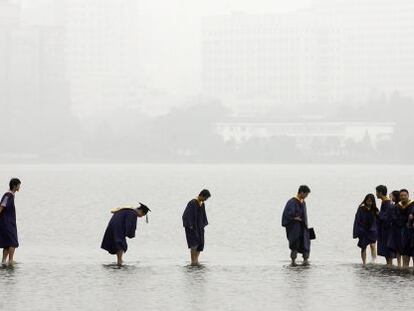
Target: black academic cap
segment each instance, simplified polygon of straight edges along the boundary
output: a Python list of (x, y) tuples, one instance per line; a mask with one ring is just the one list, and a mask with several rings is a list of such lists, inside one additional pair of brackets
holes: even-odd
[(139, 201), (140, 206), (138, 208), (142, 210), (145, 214), (146, 218), (146, 222), (148, 223), (148, 214), (147, 216), (148, 211), (151, 211), (148, 207), (140, 202)]

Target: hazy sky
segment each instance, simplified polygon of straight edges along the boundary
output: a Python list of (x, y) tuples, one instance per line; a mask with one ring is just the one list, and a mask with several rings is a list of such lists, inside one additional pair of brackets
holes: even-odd
[[(207, 1), (193, 0), (140, 0), (138, 6), (140, 11), (137, 15), (137, 21), (139, 29), (139, 35), (142, 47), (139, 56), (143, 58), (142, 67), (146, 77), (150, 78), (150, 83), (175, 95), (188, 95), (200, 93), (200, 73), (201, 53), (200, 49), (201, 29), (201, 20), (206, 16), (239, 12), (252, 13), (278, 13), (300, 9), (310, 5), (310, 0), (273, 1), (269, 0), (211, 0)], [(51, 21), (50, 15), (56, 14), (57, 10), (48, 9), (52, 3), (58, 4), (66, 0), (22, 0), (24, 7), (29, 8), (42, 8), (38, 11), (42, 16), (38, 18), (42, 23)], [(59, 22), (61, 16), (54, 19)], [(112, 1), (102, 1), (103, 6), (106, 2)]]
[(143, 24), (148, 26), (152, 33), (152, 37), (146, 37), (145, 48), (145, 56), (148, 60), (148, 66), (144, 67), (150, 76), (158, 78), (158, 82), (171, 92), (197, 93), (200, 88), (200, 58), (201, 54), (200, 47), (200, 30), (202, 18), (209, 15), (228, 14), (235, 12), (258, 13), (278, 13), (295, 10), (309, 6), (309, 0), (276, 1), (266, 0), (251, 1), (245, 0), (211, 0), (207, 1), (177, 0), (164, 1), (160, 0), (139, 1), (141, 9), (146, 18)]

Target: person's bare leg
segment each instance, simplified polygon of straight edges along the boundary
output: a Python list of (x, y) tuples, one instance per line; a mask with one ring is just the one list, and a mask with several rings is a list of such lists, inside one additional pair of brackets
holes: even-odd
[(9, 250), (8, 248), (4, 248), (3, 250), (2, 265), (6, 265), (7, 263), (7, 258), (9, 254)]
[(391, 258), (386, 258), (387, 267), (391, 268), (393, 265), (393, 259)]
[(196, 259), (198, 266), (199, 264), (199, 257), (201, 252), (199, 251), (197, 251), (196, 254)]
[(13, 247), (9, 247), (8, 254), (9, 254), (8, 259), (9, 257), (8, 261), (8, 265), (10, 266), (13, 266), (14, 264), (14, 258), (15, 248)]
[(125, 253), (121, 250), (119, 251), (118, 251), (116, 255), (117, 255), (117, 264), (120, 268), (121, 267), (123, 263), (122, 256), (123, 258), (123, 253)]
[(410, 257), (408, 256), (402, 256), (403, 265), (403, 269), (407, 269), (409, 266)]
[(397, 264), (398, 268), (401, 268), (402, 267), (402, 263), (401, 256), (398, 252), (396, 255), (397, 260)]
[(361, 250), (361, 257), (363, 265), (364, 267), (366, 264), (366, 248), (362, 249)]
[(373, 243), (371, 245), (370, 243), (371, 259), (373, 263), (375, 263), (377, 255), (376, 246), (376, 245), (377, 244)]
[(303, 253), (303, 265), (305, 266), (309, 265), (309, 253)]
[(291, 251), (291, 264), (292, 266), (296, 266), (297, 264), (296, 265), (297, 252), (295, 251)]
[(191, 249), (191, 265), (193, 266), (197, 266), (198, 264), (198, 259), (197, 250), (195, 249)]

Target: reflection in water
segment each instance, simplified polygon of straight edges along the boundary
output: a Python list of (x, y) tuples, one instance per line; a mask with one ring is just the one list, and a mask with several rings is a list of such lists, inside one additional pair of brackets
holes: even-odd
[(183, 308), (189, 310), (194, 308), (194, 307), (202, 309), (202, 306), (208, 305), (208, 296), (206, 290), (208, 286), (208, 276), (209, 270), (208, 266), (204, 265), (196, 266), (187, 265), (182, 268), (182, 295), (184, 297), (186, 308)]
[(304, 266), (302, 265), (294, 266), (290, 265), (286, 265), (282, 271), (283, 275), (283, 281), (285, 285), (285, 294), (287, 298), (285, 303), (288, 309), (297, 310), (306, 310), (309, 302), (308, 296), (309, 294), (309, 278), (312, 272), (315, 267), (308, 265)]

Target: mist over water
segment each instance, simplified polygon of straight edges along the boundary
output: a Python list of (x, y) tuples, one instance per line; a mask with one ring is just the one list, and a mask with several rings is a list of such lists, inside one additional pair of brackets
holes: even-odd
[[(359, 310), (365, 306), (378, 310), (409, 309), (413, 271), (404, 272), (385, 268), (383, 259), (362, 269), (359, 250), (351, 232), (356, 209), (367, 193), (373, 193), (377, 184), (386, 184), (389, 190), (411, 188), (414, 183), (413, 151), (414, 77), (414, 2), (410, 0), (332, 0), (258, 1), (131, 0), (0, 0), (0, 183), (6, 192), (10, 177), (20, 177), (23, 186), (16, 197), (17, 219), (20, 246), (16, 253), (17, 266), (0, 270), (0, 310), (129, 310), (133, 308), (151, 310)], [(315, 227), (317, 238), (312, 244), (310, 267), (289, 267), (289, 249), (280, 217), (286, 201), (296, 193), (299, 184), (308, 184), (313, 192), (307, 200), (310, 226)], [(114, 266), (115, 258), (99, 248), (112, 208), (142, 202), (151, 208), (149, 225), (139, 218), (136, 238), (131, 240), (122, 270)], [(205, 187), (213, 194), (207, 205), (206, 245), (201, 268), (191, 268), (181, 218), (185, 205)]]
[[(356, 1), (352, 0), (275, 2), (271, 1), (171, 1), (167, 4), (161, 1), (63, 0), (1, 0), (0, 6), (0, 102), (2, 145), (0, 152), (0, 163), (107, 163), (368, 163), (412, 163), (410, 156), (413, 129), (410, 117), (413, 113), (414, 51), (414, 4), (409, 0)], [(404, 151), (399, 151), (397, 146), (404, 146)]]

